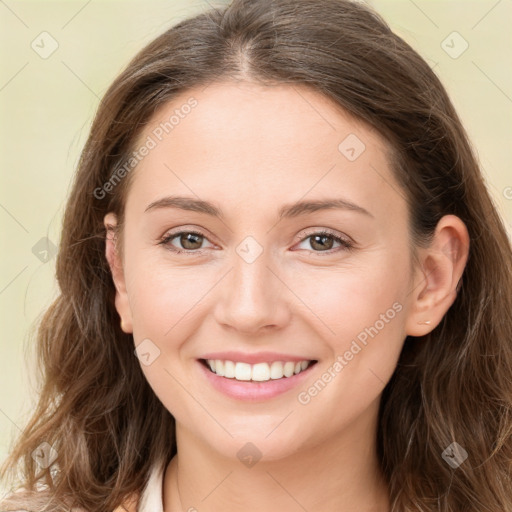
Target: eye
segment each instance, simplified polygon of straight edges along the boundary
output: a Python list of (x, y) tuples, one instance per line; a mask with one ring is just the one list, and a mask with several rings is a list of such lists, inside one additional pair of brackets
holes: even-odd
[[(353, 243), (348, 239), (343, 238), (326, 230), (321, 230), (323, 231), (313, 233), (302, 239), (301, 243), (305, 242), (310, 238), (309, 244), (312, 249), (319, 249), (312, 252), (323, 253), (331, 254), (337, 252), (340, 250), (349, 250), (353, 248)], [(339, 243), (338, 250), (332, 248), (335, 243)]]
[[(192, 230), (186, 230), (168, 234), (158, 243), (165, 246), (174, 253), (197, 254), (202, 253), (201, 244), (206, 238), (202, 233)], [(171, 243), (175, 238), (181, 246), (181, 248), (175, 246)]]
[[(186, 230), (167, 234), (158, 244), (166, 246), (170, 250), (178, 254), (182, 253), (191, 255), (203, 253), (203, 248), (201, 248), (202, 242), (207, 239), (203, 233), (193, 230)], [(322, 230), (311, 234), (302, 239), (301, 243), (305, 242), (309, 239), (311, 239), (309, 243), (311, 248), (316, 249), (312, 252), (331, 254), (343, 250), (349, 250), (353, 248), (353, 243), (349, 240), (339, 236), (326, 230)], [(172, 243), (176, 238), (181, 247), (177, 247)], [(338, 249), (332, 249), (334, 243), (339, 243)]]

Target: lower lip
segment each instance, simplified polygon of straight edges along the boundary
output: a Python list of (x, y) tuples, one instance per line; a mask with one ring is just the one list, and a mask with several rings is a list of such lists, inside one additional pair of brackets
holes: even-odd
[(233, 378), (228, 378), (219, 376), (210, 370), (200, 361), (197, 361), (203, 373), (215, 389), (230, 397), (241, 400), (248, 401), (262, 401), (270, 399), (292, 389), (303, 381), (309, 374), (316, 363), (312, 364), (305, 370), (290, 377), (285, 377), (278, 379), (271, 379), (267, 381), (260, 382), (256, 381), (239, 381)]

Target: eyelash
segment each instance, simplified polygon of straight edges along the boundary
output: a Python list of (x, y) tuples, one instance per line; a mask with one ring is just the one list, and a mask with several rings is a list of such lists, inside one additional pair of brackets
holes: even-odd
[[(165, 235), (160, 241), (158, 245), (163, 245), (171, 251), (177, 254), (185, 254), (193, 256), (194, 255), (202, 254), (204, 250), (191, 250), (179, 249), (171, 245), (170, 242), (175, 238), (183, 234), (192, 234), (207, 239), (207, 238), (202, 232), (191, 230), (181, 231)], [(329, 231), (325, 230), (320, 230), (322, 231), (312, 233), (301, 239), (299, 243), (304, 241), (313, 236), (326, 236), (330, 237), (341, 244), (342, 246), (335, 249), (331, 249), (327, 251), (311, 251), (320, 256), (327, 255), (331, 255), (341, 250), (351, 251), (354, 247), (353, 243), (345, 239), (340, 237)]]

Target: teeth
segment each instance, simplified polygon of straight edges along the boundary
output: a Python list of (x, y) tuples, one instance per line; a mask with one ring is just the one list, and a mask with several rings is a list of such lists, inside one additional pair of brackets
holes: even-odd
[(276, 380), (285, 377), (290, 377), (303, 371), (308, 368), (312, 361), (305, 360), (298, 362), (285, 362), (275, 361), (270, 364), (265, 362), (252, 365), (247, 363), (239, 362), (236, 363), (229, 360), (214, 360), (208, 359), (207, 364), (212, 371), (218, 375), (228, 378), (233, 378), (240, 381), (267, 381), (271, 379)]

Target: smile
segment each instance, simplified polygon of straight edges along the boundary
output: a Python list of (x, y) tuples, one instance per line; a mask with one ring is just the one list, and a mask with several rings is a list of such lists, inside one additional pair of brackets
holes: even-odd
[(197, 361), (200, 372), (204, 377), (209, 386), (223, 395), (236, 400), (250, 402), (262, 402), (273, 398), (301, 385), (314, 369), (318, 360), (286, 361), (258, 362), (254, 364), (243, 362), (235, 362), (231, 360), (199, 359)]
[(297, 362), (289, 361), (284, 362), (280, 361), (274, 361), (270, 363), (264, 362), (253, 364), (242, 362), (236, 362), (229, 360), (218, 360), (208, 359), (204, 361), (208, 366), (212, 372), (221, 377), (233, 379), (240, 381), (252, 381), (261, 382), (280, 379), (287, 378), (300, 373), (316, 362), (305, 360)]

